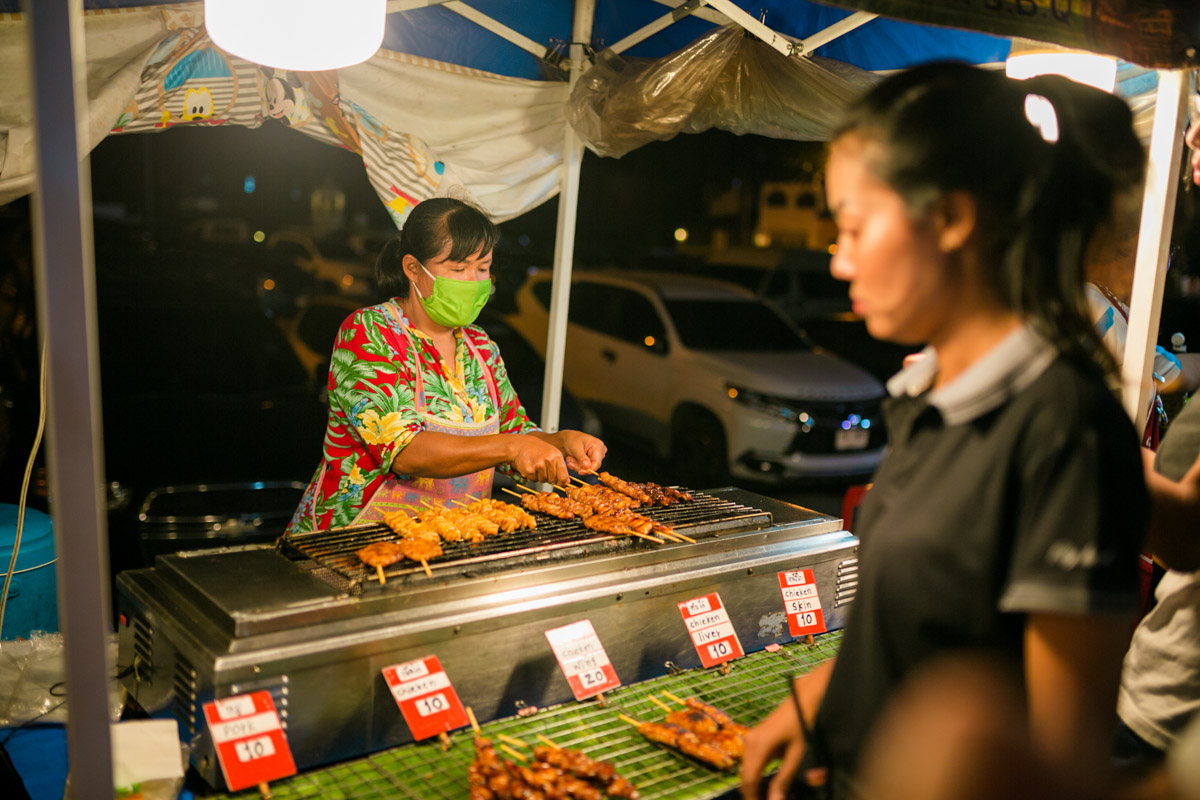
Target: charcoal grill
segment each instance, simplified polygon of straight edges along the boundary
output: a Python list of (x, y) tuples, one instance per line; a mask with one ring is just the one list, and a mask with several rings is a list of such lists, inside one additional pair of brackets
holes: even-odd
[[(397, 541), (397, 536), (384, 524), (374, 523), (284, 536), (280, 541), (280, 549), (291, 557), (312, 559), (316, 567), (332, 571), (334, 584), (340, 576), (346, 590), (357, 593), (367, 589), (404, 591), (419, 583), (444, 579), (447, 570), (471, 578), (490, 572), (551, 559), (564, 560), (607, 554), (629, 547), (648, 548), (662, 546), (634, 537), (605, 534), (589, 529), (579, 520), (564, 520), (534, 512), (538, 528), (490, 537), (480, 543), (444, 542), (442, 556), (429, 560), (428, 567), (440, 575), (427, 576), (421, 566), (406, 560), (385, 569), (386, 584), (376, 582), (377, 572), (364, 566), (356, 554), (359, 549), (379, 541)], [(696, 540), (720, 534), (768, 527), (772, 521), (771, 512), (700, 492), (693, 492), (693, 501), (636, 510), (640, 513)]]
[[(222, 783), (200, 707), (212, 699), (259, 690), (271, 691), (299, 769), (374, 753), (412, 740), (382, 676), (383, 667), (436, 654), (459, 694), (482, 721), (511, 716), (524, 706), (545, 706), (570, 700), (570, 690), (546, 643), (544, 631), (586, 618), (590, 620), (624, 686), (700, 664), (677, 608), (677, 603), (717, 590), (747, 653), (790, 640), (776, 572), (812, 568), (827, 626), (838, 630), (857, 586), (857, 540), (834, 518), (731, 487), (704, 493), (721, 511), (704, 519), (705, 499), (693, 509), (655, 508), (648, 515), (670, 523), (697, 541), (660, 546), (599, 535), (581, 526), (539, 525), (541, 540), (511, 540), (499, 551), (453, 551), (433, 567), (433, 578), (401, 566), (380, 589), (357, 564), (346, 574), (338, 571), (334, 542), (314, 539), (330, 550), (307, 554), (297, 536), (284, 544), (187, 552), (159, 557), (152, 568), (127, 571), (118, 577), (119, 663), (135, 665), (122, 679), (132, 700), (153, 716), (176, 719), (183, 739), (191, 741), (193, 766), (215, 787)], [(382, 529), (343, 528), (344, 547), (360, 547)], [(696, 511), (696, 518), (671, 519)]]

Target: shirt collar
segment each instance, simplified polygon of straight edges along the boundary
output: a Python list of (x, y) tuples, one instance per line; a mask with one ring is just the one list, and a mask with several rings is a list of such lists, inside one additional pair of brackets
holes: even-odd
[(945, 423), (951, 425), (968, 422), (1000, 406), (1035, 381), (1057, 356), (1057, 350), (1026, 323), (1007, 336), (948, 385), (929, 391), (938, 370), (937, 352), (932, 346), (925, 348), (921, 359), (893, 376), (887, 383), (888, 392), (893, 396), (916, 396), (928, 391), (927, 401), (939, 411)]

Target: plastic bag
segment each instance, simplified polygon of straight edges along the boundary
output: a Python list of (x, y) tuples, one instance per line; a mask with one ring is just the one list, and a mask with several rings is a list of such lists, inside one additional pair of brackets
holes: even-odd
[[(0, 643), (0, 727), (16, 726), (29, 722), (66, 722), (68, 717), (64, 683), (63, 638), (61, 633), (47, 633), (34, 631), (28, 639), (6, 640)], [(119, 683), (115, 678), (108, 683), (110, 719), (114, 721), (119, 718), (122, 705), (122, 695)], [(116, 660), (117, 646), (116, 634), (111, 634), (106, 642), (107, 662), (111, 671)]]
[(627, 59), (607, 50), (598, 54), (596, 64), (580, 77), (569, 101), (567, 118), (586, 145), (599, 155), (618, 157), (650, 141), (670, 139), (680, 132), (697, 133), (713, 127), (739, 134), (752, 133), (774, 138), (826, 141), (844, 107), (877, 80), (872, 73), (832, 60), (813, 57), (787, 57), (744, 32), (742, 28), (732, 25), (714, 30), (680, 51), (659, 59)]

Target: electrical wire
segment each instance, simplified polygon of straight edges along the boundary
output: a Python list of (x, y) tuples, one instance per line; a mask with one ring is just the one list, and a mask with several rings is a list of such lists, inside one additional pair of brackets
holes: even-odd
[(39, 419), (35, 437), (26, 466), (18, 503), (18, 515), (11, 556), (0, 596), (0, 630), (2, 630), (10, 586), (16, 567), (22, 535), (28, 490), (35, 461), (42, 440), (46, 418), (46, 374), (47, 352), (46, 342), (43, 342), (40, 363), (39, 388)]

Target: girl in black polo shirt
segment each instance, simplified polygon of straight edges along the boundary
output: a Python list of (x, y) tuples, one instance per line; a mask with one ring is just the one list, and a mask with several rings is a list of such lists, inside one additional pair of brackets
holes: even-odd
[[(831, 146), (826, 186), (840, 234), (831, 272), (849, 283), (852, 303), (874, 337), (905, 343), (927, 342), (925, 357), (890, 380), (887, 413), (893, 444), (858, 515), (860, 586), (836, 661), (797, 681), (798, 701), (814, 730), (807, 753), (793, 702), (785, 703), (747, 737), (742, 793), (756, 798), (761, 770), (772, 754), (784, 760), (767, 796), (781, 799), (794, 775), (831, 769), (833, 796), (850, 797), (860, 749), (882, 707), (905, 678), (942, 654), (981, 653), (1009, 669), (1024, 688), (1029, 736), (1036, 751), (1082, 787), (1102, 781), (1107, 768), (1118, 676), (1137, 594), (1136, 560), (1148, 512), (1137, 435), (1111, 389), (1112, 361), (1091, 327), (1083, 292), (1085, 259), (1092, 234), (1112, 215), (1117, 199), (1141, 179), (1142, 152), (1123, 101), (1054, 76), (1018, 82), (967, 65), (945, 63), (921, 66), (883, 81), (850, 109)], [(1053, 121), (1037, 127), (1030, 112), (1041, 108)]]

